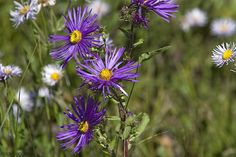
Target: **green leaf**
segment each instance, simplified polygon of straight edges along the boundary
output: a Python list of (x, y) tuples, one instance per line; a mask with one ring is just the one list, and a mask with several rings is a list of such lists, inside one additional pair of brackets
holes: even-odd
[(141, 113), (140, 117), (141, 121), (138, 127), (137, 126), (136, 134), (137, 132), (137, 136), (141, 135), (145, 129), (150, 120), (149, 116), (145, 113)]
[(109, 116), (108, 118), (107, 116), (107, 120), (112, 121), (120, 121), (120, 117), (118, 116)]
[(127, 118), (125, 122), (124, 130), (120, 135), (120, 136), (124, 141), (124, 139), (128, 139), (128, 137), (130, 141), (134, 141), (135, 139), (136, 138), (142, 134), (150, 120), (148, 115), (145, 113), (141, 113), (137, 115), (133, 115), (128, 117)]
[(170, 49), (172, 47), (170, 46), (166, 46), (161, 48), (150, 52), (142, 53), (139, 58), (139, 63), (141, 63), (150, 59), (154, 56), (160, 53), (162, 53)]
[(144, 43), (144, 40), (143, 39), (139, 39), (138, 42), (134, 43), (133, 46), (134, 48)]
[(145, 113), (140, 113), (140, 114), (136, 116), (136, 122), (137, 120), (136, 124), (137, 123), (135, 128), (133, 128), (132, 133), (130, 137), (130, 141), (133, 141), (143, 133), (146, 128), (148, 123), (149, 123), (150, 119), (148, 115)]

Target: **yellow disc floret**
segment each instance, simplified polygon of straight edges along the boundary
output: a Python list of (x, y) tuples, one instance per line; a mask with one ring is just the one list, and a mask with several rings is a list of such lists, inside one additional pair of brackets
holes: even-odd
[(6, 75), (10, 75), (12, 73), (12, 69), (10, 68), (4, 68), (3, 70)]
[(29, 10), (29, 6), (27, 5), (25, 6), (23, 6), (19, 11), (20, 14), (22, 15), (26, 14)]
[(79, 123), (79, 125), (78, 130), (82, 132), (82, 133), (86, 133), (88, 131), (89, 127), (89, 125), (87, 121), (83, 121)]
[(222, 55), (223, 60), (227, 60), (231, 58), (233, 54), (232, 50), (228, 49), (223, 52), (223, 57)]
[(100, 73), (99, 77), (103, 80), (108, 81), (111, 79), (112, 75), (112, 73), (109, 69), (105, 68), (106, 69), (103, 69)]
[(51, 74), (51, 79), (55, 81), (57, 81), (61, 78), (60, 77), (59, 73), (55, 72)]
[(74, 30), (70, 35), (70, 42), (74, 44), (75, 44), (81, 41), (82, 39), (82, 33), (78, 30)]

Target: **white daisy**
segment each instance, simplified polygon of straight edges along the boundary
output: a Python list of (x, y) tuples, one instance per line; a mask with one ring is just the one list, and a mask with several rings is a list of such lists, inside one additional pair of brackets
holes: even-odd
[(38, 96), (41, 97), (50, 97), (49, 89), (46, 87), (41, 87), (38, 91)]
[(28, 112), (32, 111), (34, 104), (32, 97), (31, 97), (29, 92), (28, 91), (27, 92), (25, 88), (21, 87), (20, 89), (16, 94), (16, 99), (23, 110), (28, 111)]
[(234, 58), (236, 54), (236, 45), (234, 43), (228, 44), (229, 43), (224, 43), (222, 44), (217, 46), (213, 51), (212, 59), (213, 61), (216, 65), (216, 66), (221, 67), (225, 64), (228, 64), (230, 62), (234, 62)]
[(110, 8), (109, 4), (106, 3), (101, 0), (95, 0), (89, 4), (88, 7), (88, 8), (92, 9), (92, 13), (95, 14), (99, 15), (98, 16), (98, 18), (100, 18), (105, 15), (109, 12)]
[(233, 19), (228, 18), (224, 18), (222, 19), (218, 19), (214, 21), (213, 22), (211, 26), (211, 31), (213, 35), (218, 36), (230, 36), (234, 34), (236, 29), (236, 25), (235, 21), (231, 20)]
[(0, 80), (5, 80), (12, 77), (19, 76), (21, 75), (22, 71), (18, 66), (11, 65), (7, 66), (4, 66), (0, 64)]
[(42, 75), (42, 79), (44, 83), (50, 86), (54, 86), (60, 79), (61, 81), (62, 75), (63, 77), (63, 72), (61, 67), (58, 65), (50, 64), (48, 65), (43, 68)]
[(195, 8), (187, 12), (183, 19), (181, 23), (181, 26), (184, 31), (188, 31), (191, 27), (197, 26), (200, 27), (204, 26), (207, 22), (207, 16), (205, 12), (198, 8)]
[(17, 27), (23, 22), (26, 20), (32, 20), (36, 19), (36, 15), (38, 14), (39, 10), (38, 4), (38, 0), (29, 0), (29, 1), (22, 4), (16, 1), (14, 1), (15, 6), (15, 10), (13, 12), (12, 10), (10, 11), (11, 21), (15, 22), (14, 23), (14, 26)]
[(56, 0), (38, 0), (38, 5), (39, 3), (38, 7), (39, 5), (39, 9), (40, 11), (41, 7), (52, 6), (54, 6), (56, 2)]

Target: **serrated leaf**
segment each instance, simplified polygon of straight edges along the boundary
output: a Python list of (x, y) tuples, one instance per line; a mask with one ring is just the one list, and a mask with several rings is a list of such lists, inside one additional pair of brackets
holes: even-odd
[(141, 63), (150, 59), (154, 56), (160, 53), (162, 53), (166, 51), (172, 47), (170, 46), (166, 46), (161, 48), (150, 52), (142, 53), (139, 58), (139, 63)]

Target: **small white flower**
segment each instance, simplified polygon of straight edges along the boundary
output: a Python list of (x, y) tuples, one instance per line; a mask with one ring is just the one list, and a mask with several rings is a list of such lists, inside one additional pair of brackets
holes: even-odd
[(202, 27), (206, 24), (207, 20), (207, 17), (205, 12), (198, 8), (195, 8), (187, 12), (183, 19), (181, 23), (181, 26), (184, 31), (188, 31), (190, 28), (195, 26)]
[(54, 86), (60, 79), (61, 81), (61, 79), (63, 75), (62, 68), (58, 65), (50, 64), (48, 65), (43, 68), (42, 75), (42, 79), (44, 83), (50, 86)]
[(50, 97), (49, 89), (46, 87), (41, 87), (38, 91), (38, 96), (41, 97)]
[(92, 9), (92, 14), (97, 14), (98, 16), (98, 18), (100, 18), (108, 13), (110, 9), (110, 6), (106, 3), (101, 0), (95, 0), (89, 4), (88, 7), (90, 9)]
[(236, 46), (233, 42), (232, 44), (225, 43), (222, 44), (217, 46), (213, 51), (212, 59), (213, 61), (216, 65), (216, 66), (221, 67), (225, 64), (228, 64), (230, 62), (234, 62), (234, 58), (236, 54)]
[(11, 65), (7, 66), (4, 66), (0, 64), (0, 79), (5, 80), (12, 77), (19, 76), (21, 75), (22, 71), (18, 66)]
[(15, 22), (14, 23), (14, 26), (17, 27), (23, 22), (26, 20), (35, 20), (36, 18), (37, 13), (38, 15), (39, 9), (38, 4), (38, 0), (29, 0), (29, 1), (22, 4), (16, 1), (14, 1), (15, 6), (15, 10), (13, 12), (12, 10), (10, 11), (11, 21)]
[(21, 87), (20, 89), (16, 94), (16, 99), (19, 103), (19, 104), (23, 110), (28, 111), (28, 112), (32, 111), (32, 109), (34, 105), (33, 99), (31, 98), (30, 93), (25, 90), (25, 88)]
[(18, 119), (18, 123), (22, 122), (21, 121), (21, 117), (20, 110), (17, 104), (13, 104), (12, 106), (13, 114), (16, 119)]
[(214, 21), (213, 22), (211, 26), (211, 31), (213, 35), (218, 36), (230, 36), (234, 34), (236, 29), (236, 25), (235, 21), (231, 20), (233, 19), (228, 18), (224, 18), (222, 19), (218, 19)]
[(39, 9), (40, 11), (41, 7), (52, 6), (54, 6), (56, 2), (56, 0), (38, 0), (38, 5), (39, 3), (38, 7), (39, 5)]

